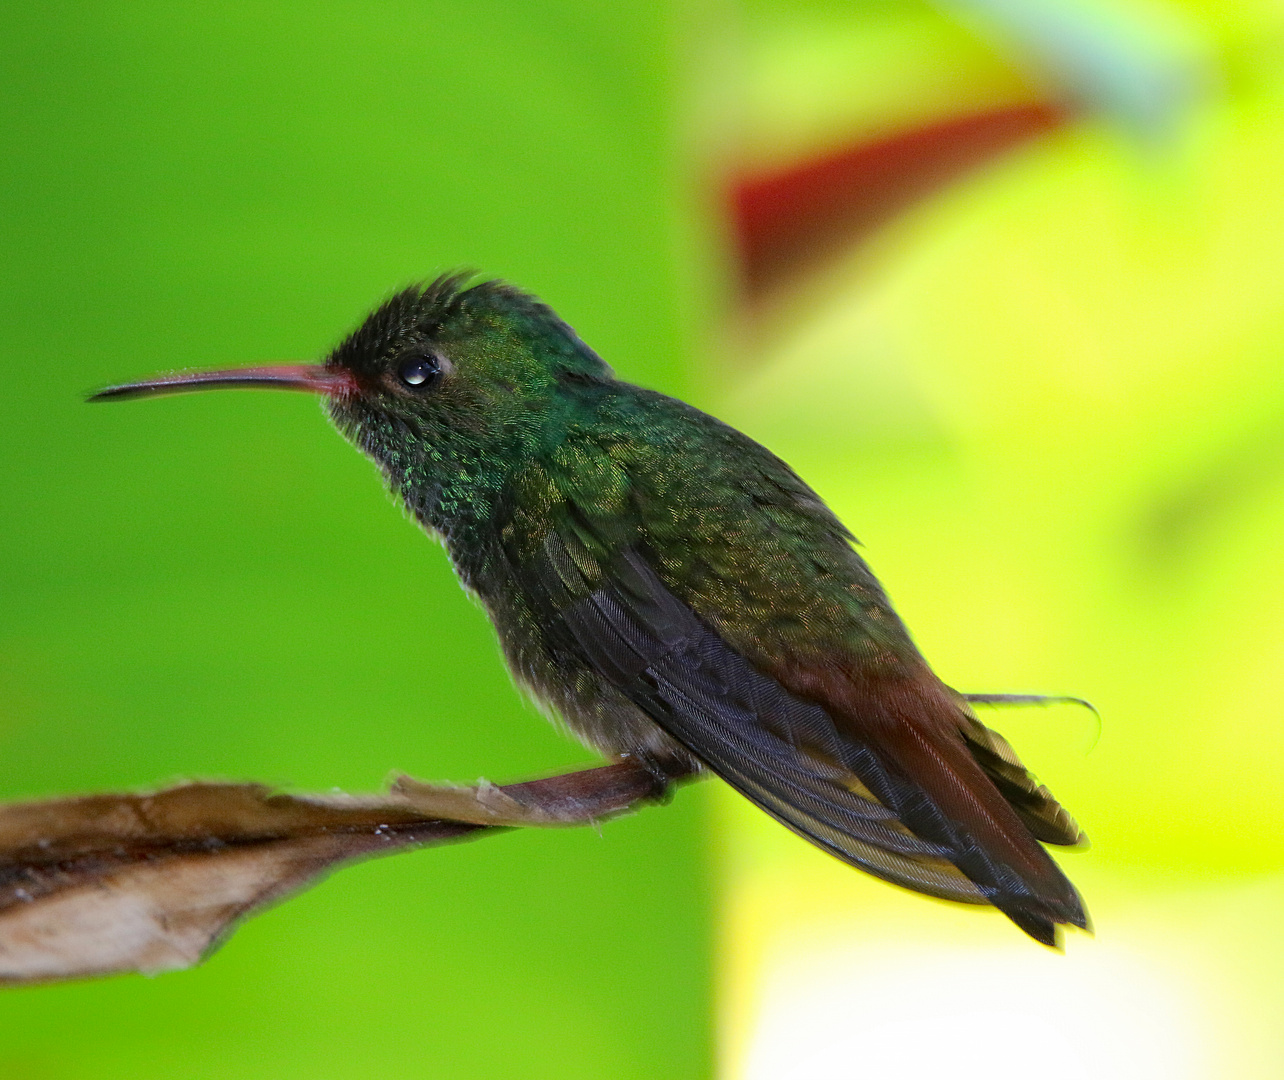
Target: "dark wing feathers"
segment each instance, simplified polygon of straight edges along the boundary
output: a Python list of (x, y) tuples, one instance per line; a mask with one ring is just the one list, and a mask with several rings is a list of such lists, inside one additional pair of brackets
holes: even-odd
[(1057, 923), (1087, 924), (1074, 888), (993, 791), (977, 793), (990, 776), (1035, 836), (1065, 838), (1078, 830), (1019, 765), (1005, 741), (957, 709), (963, 735), (938, 746), (921, 737), (908, 740), (917, 750), (895, 752), (858, 737), (849, 721), (839, 726), (827, 708), (789, 692), (777, 679), (755, 668), (672, 594), (636, 549), (612, 558), (595, 556), (582, 536), (572, 533), (565, 542), (554, 533), (545, 543), (550, 607), (595, 669), (730, 784), (786, 826), (840, 858), (886, 880), (947, 900), (994, 904), (1036, 940), (1055, 945)]
[[(846, 786), (850, 770), (794, 748), (800, 734), (810, 746), (829, 744), (838, 753), (843, 744), (825, 710), (787, 694), (775, 680), (754, 670), (669, 592), (635, 552), (615, 562), (610, 582), (585, 593), (587, 582), (574, 578), (580, 568), (555, 535), (545, 544), (551, 572), (544, 581), (564, 591), (561, 618), (595, 668), (723, 778), (782, 823), (841, 858), (887, 880), (948, 900), (987, 903), (986, 895), (952, 865), (948, 848), (914, 835), (897, 820), (897, 811)], [(892, 798), (898, 783), (870, 756), (849, 752), (862, 787)]]

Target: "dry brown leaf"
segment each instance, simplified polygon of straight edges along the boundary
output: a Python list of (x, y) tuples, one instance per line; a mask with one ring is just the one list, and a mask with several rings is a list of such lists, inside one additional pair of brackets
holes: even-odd
[(353, 860), (498, 831), (496, 826), (585, 823), (615, 814), (663, 793), (664, 781), (634, 762), (623, 763), (504, 787), (440, 788), (403, 779), (389, 795), (368, 798), (286, 795), (255, 784), (190, 783), (149, 794), (96, 795), (0, 806), (0, 983), (26, 983), (129, 971), (156, 972), (192, 966), (234, 930), (236, 923)]

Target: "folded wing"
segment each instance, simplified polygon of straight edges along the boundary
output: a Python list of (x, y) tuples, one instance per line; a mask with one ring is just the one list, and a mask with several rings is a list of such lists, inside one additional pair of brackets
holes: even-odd
[(1003, 739), (979, 724), (942, 684), (893, 693), (891, 705), (833, 667), (783, 676), (760, 670), (739, 654), (666, 587), (642, 553), (634, 548), (606, 559), (572, 536), (549, 535), (537, 573), (549, 608), (594, 668), (727, 782), (786, 826), (848, 863), (894, 883), (946, 900), (994, 904), (1036, 940), (1055, 946), (1058, 924), (1087, 925), (1079, 896), (1034, 837), (1053, 843), (1075, 843), (1079, 831), (1049, 795), (1029, 778)]

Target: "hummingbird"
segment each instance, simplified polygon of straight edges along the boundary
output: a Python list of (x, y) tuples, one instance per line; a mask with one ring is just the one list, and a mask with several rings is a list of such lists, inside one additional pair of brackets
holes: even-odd
[(929, 667), (843, 523), (785, 462), (739, 431), (674, 398), (624, 382), (551, 308), (511, 284), (454, 273), (398, 291), (320, 362), (168, 374), (101, 390), (89, 400), (118, 399), (220, 387), (265, 387), (316, 392), (337, 429), (377, 465), (394, 497), (445, 547), (460, 581), (489, 614), (516, 682), (590, 747), (609, 757), (642, 763), (662, 781), (710, 771), (792, 831), (840, 860), (895, 884), (944, 900), (995, 906), (1036, 941), (1056, 948), (1062, 925), (1089, 926), (1081, 897), (1042, 845), (1079, 846), (1086, 840), (1075, 821), (1024, 767), (1006, 739), (978, 720), (970, 701), (1004, 701), (1003, 695), (963, 695), (943, 683)]

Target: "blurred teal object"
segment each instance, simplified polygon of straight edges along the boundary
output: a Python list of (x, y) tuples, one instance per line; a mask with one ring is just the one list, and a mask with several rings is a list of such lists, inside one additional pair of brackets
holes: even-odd
[[(675, 101), (668, 12), (629, 0), (600, 10), (570, 3), (186, 7), (152, 4), (5, 10), (0, 41), (7, 145), (3, 182), (5, 395), (0, 400), (0, 596), (0, 793), (6, 798), (143, 786), (183, 777), (249, 778), (313, 789), (373, 790), (394, 768), (431, 779), (520, 778), (586, 763), (585, 753), (537, 720), (508, 683), (485, 620), (455, 585), (443, 556), (400, 516), (372, 475), (299, 396), (226, 395), (138, 417), (82, 406), (81, 394), (115, 377), (166, 368), (315, 355), (392, 288), (459, 264), (524, 281), (548, 296), (626, 377), (681, 392), (688, 354), (676, 262)], [(0, 1019), (0, 1076), (36, 1077), (703, 1076), (709, 1071), (709, 913), (698, 788), (660, 809), (592, 830), (515, 835), (362, 865), (249, 925), (204, 968), (150, 980), (134, 977), (8, 993)]]
[(1216, 83), (1214, 62), (1194, 20), (1175, 5), (1145, 0), (937, 0), (934, 5), (995, 43), (1055, 95), (1065, 97), (1085, 107), (1105, 111), (1138, 135), (1150, 138), (1173, 135), (1192, 105)]

